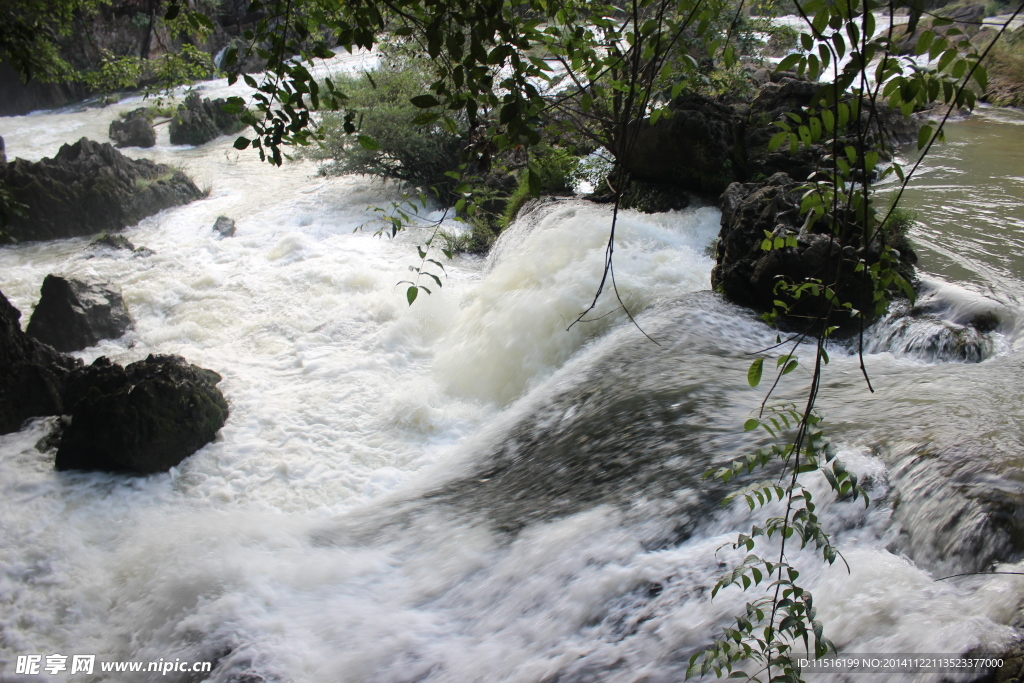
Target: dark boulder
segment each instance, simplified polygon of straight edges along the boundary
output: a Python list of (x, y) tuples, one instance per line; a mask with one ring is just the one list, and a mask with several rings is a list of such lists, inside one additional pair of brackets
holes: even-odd
[(234, 236), (236, 231), (235, 220), (223, 215), (217, 218), (213, 227), (213, 231), (218, 240)]
[[(816, 315), (821, 298), (806, 295), (798, 302), (776, 289), (779, 282), (801, 283), (813, 278), (830, 286), (842, 302), (849, 302), (856, 310), (873, 311), (873, 286), (870, 280), (855, 272), (856, 264), (862, 259), (870, 265), (878, 261), (880, 249), (875, 239), (868, 245), (861, 245), (855, 233), (843, 241), (827, 232), (827, 220), (821, 220), (809, 229), (800, 211), (801, 186), (784, 173), (778, 173), (762, 183), (733, 183), (721, 197), (722, 215), (715, 267), (712, 272), (712, 286), (734, 302), (763, 311), (772, 311), (777, 299), (793, 305), (791, 315)], [(796, 245), (764, 250), (761, 245), (769, 234), (774, 239), (796, 238)], [(912, 278), (913, 268), (909, 262), (902, 262), (903, 277)], [(842, 324), (845, 320), (832, 320), (833, 324)]]
[(214, 100), (202, 99), (195, 93), (190, 93), (183, 103), (179, 105), (177, 113), (171, 121), (169, 133), (171, 143), (177, 145), (201, 145), (222, 135), (238, 132), (244, 128), (237, 115), (227, 114), (222, 110), (227, 101), (220, 98)]
[(0, 166), (6, 165), (7, 161), (5, 146), (5, 143), (2, 137), (0, 137)]
[[(827, 151), (823, 145), (802, 146), (792, 154), (788, 147), (772, 151), (768, 150), (769, 140), (781, 130), (775, 123), (787, 119), (789, 113), (801, 114), (818, 100), (821, 84), (795, 78), (795, 74), (772, 74), (769, 82), (763, 82), (751, 102), (739, 101), (727, 104), (697, 95), (681, 95), (669, 106), (670, 116), (664, 116), (652, 125), (647, 119), (638, 126), (633, 144), (624, 159), (624, 167), (634, 181), (657, 184), (703, 195), (718, 195), (732, 183), (763, 179), (780, 172), (802, 181), (815, 174)], [(919, 122), (881, 104), (873, 116), (862, 113), (862, 124), (867, 127), (867, 144), (881, 152), (883, 159), (889, 158), (883, 144), (890, 146), (915, 141)], [(851, 125), (844, 134), (855, 135), (856, 129)]]
[(22, 331), (20, 324), (21, 313), (0, 292), (0, 434), (18, 431), (28, 418), (60, 414), (64, 409), (63, 396), (67, 377), (70, 372), (81, 365), (81, 361), (62, 354), (50, 347), (30, 337)]
[(135, 246), (128, 239), (121, 235), (105, 233), (95, 239), (89, 244), (90, 248), (106, 248), (120, 250), (135, 251)]
[(691, 197), (687, 192), (674, 185), (663, 183), (655, 183), (636, 180), (632, 180), (624, 191), (620, 201), (620, 208), (627, 209), (634, 209), (644, 213), (658, 213), (685, 209), (691, 204)]
[(181, 171), (147, 160), (134, 160), (124, 156), (108, 143), (102, 144), (83, 138), (72, 145), (63, 145), (54, 158), (33, 162), (17, 159), (0, 168), (0, 181), (6, 183), (14, 199), (28, 206), (24, 216), (13, 216), (7, 228), (8, 235), (18, 241), (55, 239), (106, 232), (116, 232), (164, 209), (190, 202), (204, 195)]
[(132, 325), (132, 321), (126, 309), (120, 291), (109, 284), (91, 284), (79, 280), (48, 275), (43, 282), (40, 301), (34, 310), (26, 330), (27, 334), (63, 352), (77, 351), (97, 344), (100, 340), (120, 338)]
[(109, 128), (109, 136), (115, 143), (116, 147), (137, 147), (146, 148), (153, 147), (156, 143), (156, 133), (146, 108), (140, 108), (130, 112), (123, 118), (112, 121)]
[(674, 185), (685, 190), (706, 194), (719, 194), (733, 181), (742, 178), (743, 161), (737, 139), (740, 134), (739, 121), (731, 108), (698, 95), (686, 95), (678, 97), (671, 105), (672, 116), (660, 118), (653, 126), (645, 119), (637, 128), (635, 140), (624, 160), (624, 168), (637, 180)]
[(90, 366), (75, 371), (69, 378), (65, 401), (70, 408), (71, 422), (62, 435), (55, 462), (57, 470), (79, 469), (84, 470), (127, 471), (145, 474), (167, 471), (213, 439), (228, 417), (228, 406), (216, 384), (222, 379), (217, 373), (190, 364), (178, 356), (152, 356), (122, 368), (102, 356)]
[(146, 257), (151, 256), (156, 253), (147, 247), (137, 247), (129, 240), (123, 236), (116, 234), (104, 233), (91, 242), (87, 250), (94, 252), (115, 252), (126, 251), (130, 252), (137, 257)]

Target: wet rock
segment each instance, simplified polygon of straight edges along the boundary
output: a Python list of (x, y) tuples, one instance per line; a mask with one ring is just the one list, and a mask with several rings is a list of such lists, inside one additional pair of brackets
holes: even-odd
[[(624, 167), (635, 181), (660, 184), (703, 195), (718, 195), (732, 183), (763, 179), (780, 172), (802, 181), (814, 175), (827, 151), (822, 145), (802, 146), (792, 155), (788, 148), (768, 151), (769, 140), (780, 130), (775, 124), (789, 113), (800, 113), (819, 99), (821, 84), (796, 78), (794, 74), (759, 74), (760, 89), (751, 101), (739, 100), (727, 104), (696, 95), (679, 96), (670, 106), (671, 116), (662, 117), (653, 126), (646, 120), (637, 128), (635, 141), (624, 161)], [(892, 146), (915, 140), (920, 122), (882, 104), (873, 118), (862, 113), (862, 120), (867, 129), (867, 143), (883, 152), (882, 143)], [(855, 129), (851, 126), (848, 134), (855, 135)]]
[(94, 284), (48, 274), (41, 288), (41, 298), (33, 313), (26, 330), (27, 334), (59, 351), (69, 352), (81, 350), (94, 345), (103, 339), (114, 339), (123, 335), (132, 325), (132, 321), (125, 307), (120, 291), (109, 284)]
[(94, 252), (118, 252), (125, 251), (130, 252), (136, 257), (146, 257), (154, 255), (156, 252), (146, 247), (135, 247), (133, 243), (123, 236), (115, 234), (105, 233), (90, 243), (88, 249)]
[(213, 231), (217, 239), (222, 239), (234, 236), (236, 231), (235, 220), (223, 215), (217, 218), (213, 227)]
[(222, 135), (238, 132), (244, 128), (237, 115), (224, 113), (223, 108), (226, 101), (220, 98), (214, 100), (202, 99), (195, 93), (191, 93), (179, 107), (178, 111), (170, 123), (170, 142), (176, 145), (201, 145)]
[(228, 417), (228, 406), (216, 384), (222, 379), (217, 373), (188, 363), (179, 356), (152, 356), (122, 368), (102, 356), (89, 366), (75, 371), (68, 380), (65, 402), (70, 407), (71, 423), (63, 432), (55, 461), (57, 470), (81, 469), (86, 470), (127, 471), (144, 474), (166, 471), (214, 439)]
[(130, 112), (123, 118), (112, 121), (109, 128), (109, 136), (115, 143), (116, 147), (137, 147), (146, 148), (153, 147), (156, 142), (156, 133), (148, 115), (147, 108), (140, 108)]
[(685, 209), (691, 204), (691, 197), (687, 192), (673, 185), (662, 183), (655, 183), (633, 180), (623, 194), (620, 203), (620, 207), (626, 209), (633, 209), (646, 213), (657, 213)]
[(6, 165), (7, 161), (5, 146), (4, 140), (0, 135), (0, 165)]
[(993, 683), (1024, 683), (1024, 642), (1016, 642), (1005, 652), (1001, 656), (1004, 664), (988, 677), (980, 680)]
[(911, 307), (904, 302), (894, 305), (886, 316), (871, 327), (865, 339), (865, 351), (869, 353), (889, 352), (898, 355), (904, 355), (935, 362), (959, 362), (978, 363), (988, 358), (995, 352), (995, 345), (989, 333), (1001, 326), (998, 317), (993, 313), (983, 313), (963, 324), (945, 318), (921, 307)]
[(60, 414), (64, 409), (63, 395), (67, 377), (70, 372), (81, 365), (81, 361), (64, 355), (24, 333), (20, 324), (21, 313), (0, 292), (0, 434), (18, 431), (28, 418)]
[(645, 121), (639, 126), (634, 144), (623, 164), (633, 178), (649, 182), (670, 184), (693, 192), (718, 194), (733, 181), (741, 178), (743, 164), (737, 145), (739, 123), (731, 108), (698, 95), (688, 95), (677, 98), (671, 105), (672, 117), (659, 119), (653, 126)]
[(1024, 557), (1024, 483), (1014, 457), (1009, 459), (987, 445), (975, 442), (920, 445), (886, 454), (890, 480), (896, 496), (893, 517), (899, 528), (898, 548), (916, 563), (940, 576), (989, 570), (995, 562), (1015, 562)]
[(182, 173), (164, 165), (145, 160), (134, 160), (124, 156), (108, 143), (102, 144), (83, 138), (72, 145), (63, 145), (55, 157), (35, 162), (17, 159), (0, 168), (0, 180), (6, 183), (15, 200), (29, 206), (24, 216), (14, 216), (7, 228), (9, 235), (17, 241), (42, 240), (118, 231), (164, 209), (190, 202), (204, 196), (195, 184)]
[(120, 235), (104, 233), (89, 244), (90, 248), (106, 247), (112, 249), (134, 251), (135, 247), (128, 239)]
[[(776, 289), (778, 282), (800, 283), (813, 278), (830, 285), (842, 302), (850, 302), (856, 310), (869, 311), (873, 309), (873, 291), (871, 283), (855, 272), (854, 267), (862, 259), (870, 265), (878, 260), (879, 252), (876, 243), (860, 245), (856, 234), (848, 237), (846, 244), (824, 231), (828, 222), (822, 219), (809, 230), (799, 209), (801, 197), (800, 184), (781, 171), (761, 183), (732, 183), (720, 199), (722, 210), (721, 226), (716, 251), (716, 265), (712, 272), (712, 287), (724, 293), (731, 301), (762, 311), (771, 311), (778, 299), (791, 305), (790, 315), (817, 315), (821, 298), (805, 294), (799, 301)], [(767, 235), (775, 239), (796, 238), (796, 244), (766, 251), (761, 246)], [(908, 280), (912, 273), (912, 265), (904, 263), (902, 267)], [(850, 319), (845, 315), (831, 323), (840, 324)]]

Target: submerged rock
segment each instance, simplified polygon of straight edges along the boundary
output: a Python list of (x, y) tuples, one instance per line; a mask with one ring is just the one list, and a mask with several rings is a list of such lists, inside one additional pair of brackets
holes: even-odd
[(27, 334), (63, 352), (77, 351), (94, 345), (103, 339), (115, 339), (121, 337), (133, 324), (125, 306), (120, 291), (110, 284), (88, 283), (80, 280), (47, 275), (41, 288), (41, 298), (32, 315), (26, 330)]
[(81, 365), (81, 361), (59, 353), (51, 347), (30, 337), (22, 331), (20, 324), (21, 313), (0, 292), (0, 435), (17, 431), (28, 418), (60, 414), (64, 409), (63, 397), (66, 380), (70, 372)]
[(236, 231), (235, 220), (223, 215), (217, 218), (213, 227), (213, 231), (217, 239), (222, 239), (234, 236)]
[(105, 233), (92, 241), (89, 246), (93, 248), (105, 247), (120, 250), (135, 251), (135, 246), (127, 238), (116, 234)]
[(147, 160), (134, 160), (124, 156), (108, 143), (102, 144), (83, 138), (71, 145), (63, 145), (55, 157), (34, 162), (18, 159), (0, 167), (0, 178), (10, 189), (14, 199), (28, 206), (24, 216), (14, 216), (7, 228), (8, 234), (17, 241), (56, 239), (105, 232), (116, 232), (164, 209), (190, 202), (204, 195), (181, 171)]
[(130, 112), (123, 118), (112, 121), (109, 128), (109, 136), (115, 143), (117, 147), (134, 147), (149, 148), (154, 146), (156, 142), (156, 133), (148, 115), (147, 108), (140, 108)]
[(137, 257), (147, 257), (156, 253), (147, 247), (137, 247), (130, 241), (121, 235), (105, 233), (90, 243), (88, 250), (95, 252), (125, 251), (130, 252)]
[(991, 444), (962, 442), (948, 444), (916, 446), (884, 455), (890, 466), (889, 477), (897, 496), (892, 517), (900, 530), (896, 546), (917, 564), (939, 574), (986, 571), (994, 562), (1015, 562), (1024, 557), (1024, 484), (1014, 458), (995, 457)]
[(226, 102), (222, 97), (214, 100), (200, 98), (198, 94), (190, 93), (183, 103), (179, 105), (177, 113), (171, 121), (169, 133), (171, 143), (177, 145), (201, 145), (222, 135), (238, 132), (244, 128), (238, 116), (224, 112), (223, 107)]
[(216, 373), (188, 363), (181, 356), (151, 355), (144, 360), (122, 367), (102, 356), (89, 366), (76, 371), (69, 377), (65, 401), (70, 408), (71, 422), (62, 435), (55, 462), (57, 470), (80, 469), (84, 470), (127, 471), (145, 474), (167, 471), (213, 439), (228, 417), (228, 405), (216, 385), (222, 378)]

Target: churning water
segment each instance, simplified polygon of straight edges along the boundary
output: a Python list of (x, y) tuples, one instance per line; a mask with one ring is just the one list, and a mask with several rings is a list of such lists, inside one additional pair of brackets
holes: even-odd
[[(182, 166), (213, 190), (209, 198), (145, 220), (125, 233), (148, 257), (87, 248), (87, 238), (0, 248), (0, 288), (28, 318), (48, 272), (106, 280), (121, 286), (137, 327), (127, 335), (78, 354), (126, 363), (153, 353), (175, 353), (221, 374), (232, 414), (219, 437), (166, 475), (131, 477), (53, 471), (53, 454), (35, 449), (52, 422), (40, 419), (0, 439), (0, 674), (11, 681), (18, 654), (93, 653), (102, 661), (211, 660), (213, 674), (99, 674), (88, 680), (199, 680), (245, 682), (679, 681), (689, 657), (753, 597), (731, 588), (711, 601), (709, 587), (737, 556), (725, 545), (752, 520), (744, 508), (720, 505), (725, 491), (702, 480), (701, 473), (762, 443), (740, 427), (762, 397), (744, 381), (750, 353), (770, 344), (775, 335), (752, 315), (707, 291), (719, 214), (712, 206), (661, 215), (623, 214), (614, 262), (620, 294), (654, 343), (635, 330), (606, 294), (591, 315), (566, 331), (597, 290), (610, 216), (606, 208), (572, 200), (548, 203), (521, 218), (488, 260), (463, 256), (448, 264), (444, 287), (408, 306), (401, 286), (425, 233), (376, 239), (367, 206), (391, 201), (390, 189), (363, 178), (321, 178), (309, 163), (267, 167), (222, 139), (199, 148), (173, 147), (163, 138), (155, 149), (127, 152)], [(935, 580), (1021, 558), (1024, 496), (1024, 369), (1016, 348), (1023, 269), (1017, 247), (1024, 179), (1007, 174), (999, 200), (980, 195), (991, 182), (966, 162), (976, 145), (958, 146), (958, 135), (1020, 140), (1022, 117), (990, 112), (955, 126), (912, 201), (922, 210), (918, 233), (928, 293), (915, 310), (900, 310), (868, 332), (868, 365), (876, 393), (867, 392), (855, 356), (836, 348), (820, 401), (832, 441), (869, 488), (873, 502), (838, 501), (821, 508), (849, 565), (824, 566), (811, 555), (796, 557), (830, 636), (842, 651), (884, 653), (998, 651), (1013, 640), (1024, 581), (1012, 575)], [(126, 104), (0, 120), (9, 155), (37, 159), (84, 135), (99, 140)], [(237, 236), (216, 241), (210, 228), (221, 213), (237, 220)], [(787, 375), (781, 398), (798, 398), (807, 375)], [(80, 676), (42, 675), (42, 681), (86, 680)]]

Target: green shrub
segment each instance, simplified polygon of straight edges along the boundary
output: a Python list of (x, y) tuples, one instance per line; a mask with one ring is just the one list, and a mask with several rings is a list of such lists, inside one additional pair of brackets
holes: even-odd
[(891, 210), (885, 222), (881, 227), (886, 244), (898, 250), (903, 251), (910, 247), (909, 232), (918, 218), (918, 212), (898, 207)]
[(410, 99), (425, 92), (429, 83), (427, 73), (414, 69), (382, 68), (367, 74), (338, 79), (337, 87), (348, 96), (348, 106), (357, 112), (358, 135), (346, 134), (344, 130), (344, 114), (327, 113), (321, 121), (326, 140), (305, 155), (324, 162), (321, 169), (326, 175), (365, 174), (388, 180), (396, 180), (421, 189), (436, 187), (444, 201), (455, 182), (444, 173), (459, 169), (461, 139), (445, 129), (440, 122), (426, 125), (414, 125), (411, 120), (423, 111), (410, 103)]
[[(573, 194), (578, 186), (580, 178), (579, 172), (581, 160), (566, 150), (555, 147), (544, 147), (537, 150), (532, 164), (540, 177), (540, 194)], [(530, 189), (527, 169), (520, 169), (517, 186), (509, 198), (498, 224), (499, 229), (503, 230), (511, 224), (522, 207), (533, 195)]]

